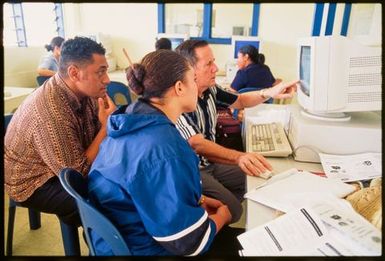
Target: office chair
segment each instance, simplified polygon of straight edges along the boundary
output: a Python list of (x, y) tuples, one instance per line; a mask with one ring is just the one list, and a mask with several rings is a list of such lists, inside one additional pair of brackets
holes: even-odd
[[(78, 230), (76, 226), (67, 225), (59, 219), (60, 223), (61, 230), (64, 250), (66, 256), (80, 256), (80, 245), (79, 241)], [(7, 256), (12, 256), (13, 236), (15, 217), (16, 211), (16, 207), (22, 207), (17, 202), (10, 198), (9, 197), (8, 216), (8, 222), (7, 241), (6, 252)], [(30, 229), (33, 230), (39, 229), (41, 226), (41, 219), (40, 212), (35, 210), (31, 208), (28, 208)], [(7, 127), (11, 120), (13, 114), (5, 114), (4, 117), (4, 130), (6, 131)]]
[[(262, 90), (260, 89), (259, 89), (251, 87), (246, 87), (248, 88), (243, 88), (239, 90), (238, 89), (238, 93), (244, 93), (248, 92)], [(234, 109), (233, 113), (233, 117), (234, 119), (238, 119), (238, 114), (239, 110), (238, 109)], [(273, 103), (273, 98), (271, 98), (266, 101), (263, 103), (267, 103), (269, 104)]]
[(129, 87), (124, 84), (120, 82), (115, 81), (111, 81), (107, 86), (107, 92), (115, 104), (116, 105), (127, 105), (131, 103), (131, 98), (130, 94)]
[(81, 219), (86, 239), (90, 252), (90, 256), (96, 256), (98, 255), (91, 240), (91, 231), (93, 231), (101, 237), (111, 248), (114, 255), (132, 255), (125, 241), (116, 227), (112, 224), (110, 220), (106, 217), (98, 210), (89, 203), (88, 196), (88, 188), (87, 181), (82, 174), (75, 170), (70, 168), (65, 168), (60, 172), (59, 177), (61, 183), (68, 193), (75, 198), (78, 206)]
[(47, 80), (52, 76), (37, 76), (36, 79), (38, 86), (39, 86), (43, 85), (46, 80)]

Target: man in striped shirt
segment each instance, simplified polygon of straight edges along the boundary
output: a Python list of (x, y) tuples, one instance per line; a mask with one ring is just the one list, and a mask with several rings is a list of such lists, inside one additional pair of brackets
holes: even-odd
[(196, 75), (198, 91), (198, 101), (196, 111), (182, 114), (177, 123), (177, 127), (182, 136), (186, 139), (195, 151), (200, 156), (200, 168), (202, 183), (203, 194), (212, 197), (221, 201), (228, 206), (232, 215), (232, 222), (236, 222), (240, 217), (242, 213), (242, 207), (240, 203), (245, 192), (245, 174), (254, 176), (258, 176), (268, 170), (272, 171), (272, 167), (263, 156), (257, 153), (242, 152), (226, 148), (215, 143), (215, 129), (217, 121), (217, 116), (216, 105), (240, 109), (254, 106), (263, 102), (270, 98), (284, 99), (292, 97), (296, 89), (297, 80), (287, 84), (280, 83), (274, 87), (258, 91), (239, 94), (228, 92), (223, 89), (215, 83), (215, 75), (218, 70), (212, 50), (206, 41), (202, 40), (187, 40), (177, 47), (176, 51), (188, 59), (194, 68)]

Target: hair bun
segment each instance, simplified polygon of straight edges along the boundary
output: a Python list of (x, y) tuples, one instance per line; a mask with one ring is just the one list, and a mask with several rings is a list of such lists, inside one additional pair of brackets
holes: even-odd
[(46, 44), (45, 47), (47, 51), (52, 51), (53, 49), (51, 45), (50, 44)]
[(128, 84), (132, 91), (138, 95), (142, 95), (144, 91), (143, 81), (145, 74), (145, 70), (143, 65), (136, 63), (126, 69), (128, 70), (126, 72), (126, 76), (128, 83)]

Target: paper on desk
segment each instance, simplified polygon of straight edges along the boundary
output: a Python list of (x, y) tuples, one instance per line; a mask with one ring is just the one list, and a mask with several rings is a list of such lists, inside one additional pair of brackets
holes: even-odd
[(350, 155), (333, 155), (329, 154), (319, 153), (322, 165), (324, 170), (327, 177), (331, 179), (337, 179), (346, 182), (369, 179), (382, 176), (381, 165), (381, 153), (366, 153)]
[[(243, 248), (242, 253), (245, 256), (348, 256), (358, 255), (375, 256), (381, 254), (381, 236), (379, 231), (367, 221), (356, 216), (360, 216), (353, 209), (345, 208), (338, 210), (338, 205), (332, 204), (318, 204), (296, 209), (269, 222), (244, 233), (237, 237)], [(352, 231), (346, 230), (342, 232), (328, 223), (333, 223), (330, 219), (329, 214), (332, 214), (331, 219), (335, 218), (337, 212), (340, 218), (339, 223), (342, 219), (347, 222), (354, 220), (354, 227)], [(355, 232), (359, 233), (361, 237), (357, 237)]]
[(284, 128), (287, 134), (289, 125), (290, 117), (290, 112), (288, 108), (284, 107), (285, 108), (276, 109), (272, 109), (262, 110), (257, 112), (257, 115), (249, 116), (246, 118), (253, 123), (263, 124), (264, 123), (280, 122)]
[[(267, 182), (265, 186), (250, 191), (244, 196), (247, 198), (267, 206), (284, 212), (288, 212), (294, 209), (313, 202), (322, 202), (326, 200), (332, 200), (344, 197), (354, 191), (355, 187), (337, 180), (333, 180), (312, 174), (306, 171), (300, 172), (294, 169), (291, 169), (287, 171), (277, 175), (275, 182)], [(284, 175), (285, 177), (281, 179), (278, 178), (279, 175)]]

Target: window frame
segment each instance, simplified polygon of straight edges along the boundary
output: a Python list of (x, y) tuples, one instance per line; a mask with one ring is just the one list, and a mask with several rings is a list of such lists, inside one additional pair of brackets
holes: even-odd
[[(220, 44), (231, 45), (231, 37), (228, 38), (212, 37), (211, 33), (212, 27), (212, 23), (213, 3), (203, 3), (203, 28), (201, 37), (190, 37), (190, 39), (202, 40), (206, 40), (209, 44)], [(252, 19), (251, 30), (251, 36), (258, 36), (259, 17), (260, 11), (260, 3), (253, 3)], [(158, 33), (165, 33), (165, 13), (166, 3), (158, 3)]]
[[(13, 15), (12, 17), (14, 21), (17, 44), (18, 47), (28, 47), (28, 40), (26, 36), (26, 26), (25, 28), (23, 9), (22, 3), (8, 3), (12, 5)], [(51, 11), (55, 12), (55, 15), (56, 31), (58, 34), (58, 36), (65, 37), (64, 20), (62, 3), (54, 3), (54, 9)]]

